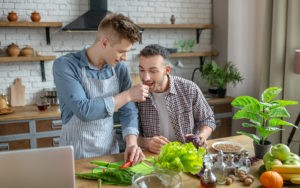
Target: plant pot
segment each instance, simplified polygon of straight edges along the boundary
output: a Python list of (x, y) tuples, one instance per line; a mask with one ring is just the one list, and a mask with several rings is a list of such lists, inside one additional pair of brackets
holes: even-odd
[(217, 95), (218, 91), (218, 89), (216, 88), (209, 88), (208, 91), (208, 93), (215, 95)]
[(220, 88), (218, 88), (217, 93), (218, 91), (217, 96), (220, 98), (224, 98), (226, 95), (226, 89)]
[(271, 149), (272, 145), (270, 141), (265, 141), (265, 144), (264, 145), (258, 144), (253, 141), (253, 144), (255, 153), (255, 157), (261, 159), (262, 159), (265, 154), (266, 153)]

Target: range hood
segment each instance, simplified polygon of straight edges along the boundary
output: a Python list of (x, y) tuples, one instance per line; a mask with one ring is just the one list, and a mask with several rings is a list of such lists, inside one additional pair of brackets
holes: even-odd
[(68, 32), (77, 31), (97, 31), (98, 27), (98, 26), (101, 21), (110, 11), (107, 10), (107, 0), (90, 0), (90, 10), (89, 10), (69, 24), (62, 28), (63, 31), (70, 31)]

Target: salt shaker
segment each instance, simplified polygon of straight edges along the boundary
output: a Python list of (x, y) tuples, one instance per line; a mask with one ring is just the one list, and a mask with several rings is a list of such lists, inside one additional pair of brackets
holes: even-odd
[(249, 173), (251, 165), (251, 162), (248, 157), (249, 153), (248, 151), (244, 150), (242, 151), (241, 152), (241, 157), (238, 163), (238, 172), (243, 171), (247, 174)]
[(226, 163), (226, 171), (227, 175), (236, 175), (237, 167), (236, 163), (234, 161), (234, 156), (235, 155), (231, 154), (226, 155), (228, 156)]

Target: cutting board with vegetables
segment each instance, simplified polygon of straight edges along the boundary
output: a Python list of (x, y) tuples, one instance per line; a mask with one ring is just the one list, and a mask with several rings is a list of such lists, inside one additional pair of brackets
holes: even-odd
[(21, 78), (17, 78), (13, 81), (15, 82), (11, 85), (11, 103), (10, 103), (12, 107), (19, 106), (24, 106), (25, 104), (25, 87), (26, 86), (22, 85), (22, 81)]

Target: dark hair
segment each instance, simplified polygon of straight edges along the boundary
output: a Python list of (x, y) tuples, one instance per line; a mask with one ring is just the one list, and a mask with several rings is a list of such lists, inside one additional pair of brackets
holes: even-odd
[(140, 52), (139, 56), (150, 57), (150, 56), (161, 55), (167, 62), (169, 59), (169, 51), (164, 47), (158, 44), (152, 44), (150, 45), (149, 45), (143, 48)]
[(118, 41), (121, 39), (125, 39), (129, 40), (132, 44), (140, 40), (141, 36), (140, 33), (140, 29), (131, 19), (127, 17), (122, 14), (112, 13), (111, 13), (104, 17), (104, 18), (100, 23), (98, 27), (98, 31), (105, 33), (105, 35), (109, 37), (113, 40), (114, 36), (117, 35), (117, 39), (114, 41)]

